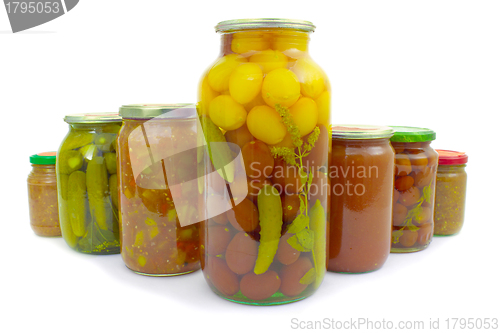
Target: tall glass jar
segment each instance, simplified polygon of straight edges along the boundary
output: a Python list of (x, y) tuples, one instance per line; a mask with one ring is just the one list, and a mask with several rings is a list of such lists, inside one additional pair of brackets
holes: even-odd
[[(193, 149), (197, 146), (197, 122), (195, 105), (190, 104), (180, 105), (128, 105), (120, 108), (120, 114), (123, 119), (123, 125), (118, 138), (118, 176), (122, 257), (127, 267), (139, 274), (155, 276), (170, 276), (190, 273), (200, 268), (199, 253), (199, 223), (181, 226), (179, 216), (180, 212), (190, 212), (197, 216), (197, 200), (194, 205), (190, 199), (198, 196), (198, 186), (192, 186), (197, 177), (197, 151)], [(173, 197), (179, 192), (189, 200), (180, 201)]]
[(331, 182), (330, 237), (328, 270), (341, 273), (361, 273), (373, 271), (382, 267), (389, 255), (391, 247), (392, 215), (393, 184), (394, 176), (394, 151), (389, 140), (393, 133), (393, 129), (386, 127), (349, 125), (333, 126), (332, 155), (329, 176)]
[(465, 153), (446, 150), (437, 150), (439, 157), (439, 164), (437, 173), (436, 188), (435, 210), (434, 215), (434, 236), (447, 236), (459, 233), (463, 226), (465, 214), (466, 191), (467, 175), (465, 168), (468, 161), (468, 157)]
[(436, 184), (436, 176), (438, 164), (438, 154), (430, 145), (431, 141), (436, 139), (436, 133), (428, 128), (405, 127), (394, 126), (395, 133), (391, 139), (396, 155), (395, 167), (392, 244), (391, 252), (398, 253), (416, 252), (424, 249), (431, 243), (434, 227), (434, 203)]
[(68, 245), (78, 252), (96, 254), (110, 254), (119, 253), (120, 247), (119, 236), (117, 198), (116, 153), (116, 138), (121, 126), (121, 118), (114, 112), (97, 114), (81, 114), (67, 115), (64, 120), (69, 124), (69, 131), (58, 150), (56, 166), (58, 189), (59, 215), (62, 235)]
[[(228, 20), (218, 24), (215, 30), (223, 35), (220, 56), (203, 76), (199, 84), (198, 108), (202, 125), (208, 144), (215, 142), (227, 142), (235, 156), (241, 154), (246, 172), (238, 174), (227, 168), (221, 175), (231, 188), (232, 207), (224, 213), (207, 220), (202, 239), (202, 268), (207, 281), (214, 292), (227, 300), (246, 304), (263, 305), (288, 303), (302, 299), (314, 293), (321, 283), (326, 270), (326, 247), (329, 193), (327, 175), (328, 154), (331, 147), (331, 138), (328, 132), (330, 121), (330, 86), (326, 75), (310, 56), (308, 51), (309, 35), (315, 28), (311, 22), (279, 19)], [(211, 164), (215, 164), (216, 156), (209, 154)]]
[(47, 153), (42, 153), (30, 156), (30, 161), (32, 165), (32, 170), (28, 177), (28, 191), (30, 218), (31, 229), (39, 236), (61, 236), (58, 213), (57, 191), (55, 165), (56, 161), (56, 152), (49, 152)]

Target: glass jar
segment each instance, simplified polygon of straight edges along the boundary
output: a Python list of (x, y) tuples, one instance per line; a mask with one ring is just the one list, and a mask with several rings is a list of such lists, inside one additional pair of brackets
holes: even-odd
[(436, 191), (434, 221), (434, 236), (447, 236), (457, 234), (463, 227), (465, 213), (466, 191), (467, 175), (465, 169), (466, 164), (468, 161), (468, 157), (465, 153), (446, 150), (436, 150), (439, 155), (439, 162), (436, 183)]
[(432, 239), (434, 226), (434, 203), (436, 183), (436, 177), (438, 162), (438, 153), (429, 145), (436, 137), (436, 133), (429, 129), (423, 128), (394, 126), (395, 133), (390, 142), (396, 152), (394, 190), (392, 246), (391, 252), (398, 253), (416, 252), (425, 249), (430, 243)]
[[(200, 269), (199, 252), (199, 224), (180, 225), (180, 212), (191, 212), (197, 216), (197, 201), (188, 198), (196, 198), (198, 194), (198, 185), (188, 181), (196, 182), (197, 172), (197, 151), (193, 148), (197, 147), (197, 133), (196, 110), (194, 105), (182, 104), (177, 105), (128, 105), (120, 108), (120, 114), (123, 119), (123, 125), (118, 138), (118, 175), (122, 257), (127, 267), (139, 274), (155, 276), (169, 276), (189, 273)], [(187, 198), (184, 202), (175, 197), (175, 193), (182, 193), (182, 197)]]
[[(215, 30), (222, 34), (221, 55), (203, 76), (199, 85), (198, 108), (207, 143), (226, 142), (234, 155), (241, 154), (246, 172), (238, 174), (227, 168), (221, 175), (231, 188), (231, 206), (226, 212), (207, 220), (202, 239), (202, 268), (207, 281), (214, 292), (225, 299), (243, 304), (266, 305), (287, 303), (303, 299), (312, 294), (320, 285), (326, 270), (326, 243), (329, 193), (327, 175), (328, 154), (331, 147), (331, 138), (328, 132), (330, 112), (330, 87), (327, 76), (311, 58), (308, 51), (309, 34), (316, 28), (310, 22), (279, 19), (251, 19), (220, 22)], [(213, 165), (217, 156), (208, 154)], [(217, 166), (209, 167), (220, 171)]]
[(116, 137), (121, 126), (121, 118), (115, 113), (103, 113), (99, 114), (81, 114), (67, 115), (64, 119), (69, 125), (69, 132), (63, 140), (58, 152), (56, 165), (58, 190), (59, 213), (62, 235), (68, 245), (79, 252), (97, 254), (110, 254), (119, 253), (120, 248), (119, 237), (117, 195)]
[(391, 248), (392, 214), (393, 181), (394, 175), (394, 151), (389, 140), (393, 133), (393, 129), (386, 127), (349, 125), (333, 126), (332, 156), (329, 171), (329, 176), (331, 184), (330, 229), (329, 257), (328, 270), (341, 273), (362, 273), (380, 269), (387, 259)]
[(32, 165), (32, 170), (28, 177), (28, 191), (30, 218), (31, 229), (39, 236), (61, 236), (59, 224), (57, 197), (57, 191), (55, 165), (56, 161), (56, 152), (49, 152), (30, 156), (30, 161)]

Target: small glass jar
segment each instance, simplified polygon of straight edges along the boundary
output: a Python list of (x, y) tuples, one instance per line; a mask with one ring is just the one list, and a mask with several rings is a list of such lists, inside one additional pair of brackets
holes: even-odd
[(114, 254), (119, 253), (120, 247), (119, 238), (116, 163), (116, 138), (121, 125), (121, 118), (115, 113), (103, 113), (99, 114), (81, 114), (67, 115), (64, 119), (69, 125), (69, 132), (62, 142), (58, 152), (56, 166), (58, 190), (59, 213), (62, 235), (68, 245), (78, 252), (96, 254)]
[(436, 133), (430, 129), (424, 128), (394, 126), (395, 134), (390, 140), (396, 154), (394, 190), (392, 246), (391, 252), (398, 253), (416, 252), (425, 249), (430, 243), (432, 239), (434, 226), (434, 203), (436, 183), (436, 177), (438, 162), (438, 154), (430, 145), (431, 141), (436, 139)]
[(30, 156), (30, 161), (33, 168), (28, 177), (28, 191), (30, 218), (31, 227), (37, 236), (61, 236), (61, 232), (59, 224), (56, 177), (55, 167), (56, 159), (56, 152), (49, 152)]
[[(197, 156), (197, 119), (195, 106), (190, 104), (178, 104), (176, 105), (128, 105), (120, 108), (120, 114), (123, 119), (123, 125), (118, 138), (118, 176), (122, 257), (126, 266), (136, 273), (153, 276), (173, 276), (192, 272), (200, 269), (199, 238), (199, 223), (191, 224), (202, 219), (196, 219), (198, 210)], [(181, 226), (181, 214), (190, 215), (194, 218), (188, 225)]]
[[(327, 167), (331, 138), (328, 134), (330, 114), (330, 85), (326, 75), (309, 54), (309, 35), (316, 28), (311, 22), (281, 19), (252, 19), (219, 22), (215, 30), (222, 34), (220, 58), (203, 74), (198, 91), (198, 108), (203, 129), (208, 135), (208, 142), (227, 142), (235, 156), (241, 154), (246, 172), (238, 174), (229, 169), (222, 176), (231, 188), (232, 207), (226, 212), (208, 220), (202, 238), (202, 268), (207, 281), (214, 292), (225, 299), (243, 304), (266, 305), (289, 303), (308, 297), (319, 288), (326, 270), (326, 238), (329, 191), (327, 181)], [(216, 164), (212, 153), (208, 163)], [(316, 187), (315, 194), (309, 190)]]
[(466, 191), (467, 175), (465, 169), (468, 157), (465, 153), (446, 150), (436, 150), (439, 155), (439, 164), (437, 173), (435, 206), (434, 219), (434, 236), (447, 236), (457, 234), (463, 227), (465, 213)]
[(332, 156), (329, 168), (329, 176), (332, 190), (331, 195), (330, 218), (330, 236), (328, 270), (341, 273), (361, 273), (373, 271), (382, 267), (389, 255), (391, 247), (393, 183), (394, 173), (394, 151), (389, 140), (394, 132), (392, 128), (386, 127), (351, 125), (338, 125), (333, 127), (332, 136)]

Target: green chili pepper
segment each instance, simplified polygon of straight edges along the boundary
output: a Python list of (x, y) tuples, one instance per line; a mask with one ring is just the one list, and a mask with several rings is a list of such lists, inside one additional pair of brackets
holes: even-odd
[(67, 151), (62, 151), (57, 158), (57, 164), (58, 172), (64, 174), (69, 174), (81, 168), (83, 164), (83, 158), (82, 154), (78, 151), (74, 150), (69, 150)]
[(326, 216), (325, 211), (318, 198), (315, 203), (309, 212), (310, 223), (310, 227), (314, 234), (314, 252), (316, 267), (316, 278), (314, 284), (315, 288), (318, 288), (322, 281), (326, 268)]
[(116, 157), (116, 153), (108, 152), (110, 153), (104, 153), (104, 157), (107, 170), (109, 174), (116, 174), (117, 170), (117, 164)]
[(214, 124), (210, 118), (206, 117), (201, 117), (200, 121), (208, 148), (209, 155), (214, 167), (223, 179), (232, 183), (234, 179), (234, 174), (235, 172), (233, 164), (230, 162), (233, 160), (233, 156), (224, 136), (219, 128)]
[(113, 174), (109, 177), (109, 186), (110, 194), (112, 202), (115, 207), (118, 207), (118, 190), (117, 177), (117, 173)]
[(86, 181), (90, 210), (91, 214), (99, 226), (103, 230), (108, 230), (107, 223), (106, 201), (108, 193), (108, 178), (104, 158), (102, 157), (97, 157), (89, 161), (87, 168)]
[(277, 250), (281, 234), (282, 224), (282, 210), (281, 199), (278, 190), (271, 185), (264, 185), (258, 195), (258, 205), (260, 224), (261, 229), (260, 234), (260, 242), (258, 251), (258, 255), (254, 269), (254, 274), (262, 274), (266, 272), (273, 261), (275, 255)]
[(81, 237), (85, 234), (86, 208), (86, 174), (82, 171), (75, 171), (69, 176), (68, 185), (68, 208), (67, 206), (69, 220), (72, 227), (73, 232), (76, 236)]

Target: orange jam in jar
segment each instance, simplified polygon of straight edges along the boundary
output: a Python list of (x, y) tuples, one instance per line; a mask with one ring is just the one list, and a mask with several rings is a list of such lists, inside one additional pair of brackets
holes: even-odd
[(48, 152), (30, 156), (30, 161), (33, 168), (28, 177), (28, 190), (30, 218), (31, 227), (35, 233), (40, 236), (61, 236), (61, 232), (59, 224), (58, 205), (55, 167), (56, 159), (56, 152)]
[(464, 153), (446, 150), (437, 150), (439, 157), (439, 164), (437, 173), (436, 188), (435, 210), (434, 215), (434, 236), (445, 236), (457, 234), (462, 229), (464, 221), (466, 196), (466, 191), (467, 175), (465, 169), (469, 157)]
[(425, 249), (430, 243), (432, 239), (434, 226), (434, 201), (436, 185), (436, 177), (438, 162), (438, 154), (430, 145), (431, 141), (435, 139), (436, 133), (429, 129), (423, 128), (394, 126), (395, 134), (391, 139), (391, 143), (396, 153), (394, 191), (393, 218), (392, 247), (391, 252), (398, 253), (416, 252)]
[(331, 185), (330, 228), (330, 234), (328, 270), (341, 273), (362, 273), (377, 270), (384, 264), (389, 255), (391, 246), (393, 181), (394, 159), (394, 151), (389, 140), (393, 133), (392, 129), (388, 127), (353, 125), (333, 126), (332, 135), (332, 156), (329, 168), (329, 177)]

